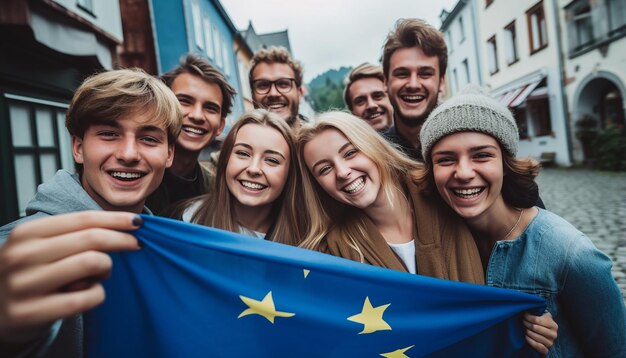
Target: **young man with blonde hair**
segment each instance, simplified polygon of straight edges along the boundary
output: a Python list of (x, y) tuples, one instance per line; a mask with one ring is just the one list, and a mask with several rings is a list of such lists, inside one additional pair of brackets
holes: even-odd
[(386, 134), (387, 138), (392, 142), (400, 146), (405, 153), (414, 159), (422, 161), (420, 140), (419, 136), (421, 127), (424, 122), (437, 105), (439, 94), (443, 89), (447, 63), (447, 47), (442, 33), (421, 19), (400, 19), (387, 37), (383, 51), (383, 71), (390, 101), (394, 111), (394, 126)]
[(87, 79), (76, 91), (66, 115), (66, 126), (72, 138), (72, 149), (77, 173), (61, 170), (50, 180), (39, 186), (36, 195), (27, 205), (26, 217), (0, 228), (0, 350), (2, 357), (25, 356), (79, 357), (83, 355), (82, 313), (100, 304), (104, 299), (104, 291), (100, 281), (108, 276), (111, 270), (111, 260), (106, 251), (139, 250), (138, 242), (128, 231), (141, 225), (141, 218), (135, 214), (148, 211), (144, 205), (145, 199), (161, 182), (165, 169), (172, 164), (175, 142), (181, 127), (181, 112), (175, 96), (161, 81), (139, 70), (117, 70), (99, 74)]
[(145, 205), (157, 215), (164, 214), (165, 210), (173, 204), (179, 201), (208, 193), (211, 181), (215, 175), (215, 168), (212, 162), (207, 161), (201, 165), (198, 160), (202, 150), (211, 145), (224, 129), (226, 117), (232, 110), (234, 96), (236, 92), (223, 75), (205, 59), (195, 54), (188, 54), (181, 59), (179, 66), (162, 76), (165, 83), (173, 91), (181, 106), (183, 114), (182, 130), (176, 141), (176, 149), (173, 164), (165, 173), (162, 183), (148, 199)]
[(368, 63), (363, 63), (352, 70), (346, 79), (346, 86), (344, 92), (344, 100), (351, 113), (363, 119), (377, 131), (384, 131), (393, 125), (393, 112), (384, 82), (385, 80), (381, 66)]
[(249, 76), (249, 81), (255, 108), (264, 108), (277, 114), (287, 122), (291, 127), (296, 129), (300, 127), (302, 123), (308, 121), (305, 117), (299, 114), (300, 99), (304, 95), (303, 84), (303, 69), (300, 62), (292, 58), (289, 52), (284, 47), (271, 47), (259, 51), (253, 56)]

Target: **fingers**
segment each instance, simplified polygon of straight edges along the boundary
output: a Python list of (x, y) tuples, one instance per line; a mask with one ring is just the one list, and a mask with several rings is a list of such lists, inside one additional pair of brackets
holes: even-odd
[(557, 323), (553, 320), (552, 316), (548, 311), (541, 316), (536, 316), (529, 313), (525, 314), (522, 322), (525, 328), (526, 328), (525, 333), (527, 343), (534, 349), (545, 356), (557, 337), (558, 327)]
[(549, 348), (537, 342), (532, 339), (527, 335), (526, 335), (525, 339), (529, 346), (538, 352), (544, 357), (547, 355)]
[(19, 301), (9, 306), (10, 310), (6, 314), (6, 320), (15, 328), (50, 324), (56, 320), (84, 312), (96, 306), (104, 301), (105, 295), (103, 287), (98, 283), (93, 283), (92, 285), (80, 291), (57, 293), (52, 294)]
[(137, 222), (137, 218), (140, 219), (136, 214), (120, 212), (88, 211), (84, 211), (67, 214), (59, 215), (43, 218), (22, 224), (16, 227), (12, 232), (8, 240), (17, 239), (24, 240), (49, 237), (96, 227), (105, 229), (120, 230), (129, 230), (136, 229), (139, 225), (133, 224), (133, 221)]
[[(8, 280), (8, 291), (17, 297), (24, 297), (47, 293), (53, 291), (89, 277), (96, 278), (104, 278), (108, 276), (110, 272), (112, 264), (111, 258), (107, 254), (94, 251), (86, 251), (52, 263), (48, 265), (40, 265), (17, 272)], [(84, 289), (84, 287), (73, 286), (74, 290)]]
[(51, 237), (35, 241), (28, 241), (6, 247), (0, 255), (5, 267), (23, 266), (28, 265), (48, 263), (82, 252), (92, 250), (109, 252), (111, 251), (134, 250), (140, 249), (138, 243), (134, 236), (128, 233), (106, 229), (96, 228), (90, 228), (80, 231), (67, 233), (55, 237)]

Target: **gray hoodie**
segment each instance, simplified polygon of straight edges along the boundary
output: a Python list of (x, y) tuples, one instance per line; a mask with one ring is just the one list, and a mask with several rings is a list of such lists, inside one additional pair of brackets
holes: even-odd
[[(0, 247), (4, 244), (11, 231), (17, 224), (43, 217), (81, 211), (102, 209), (88, 194), (83, 188), (77, 173), (71, 173), (65, 170), (59, 170), (52, 179), (40, 185), (34, 198), (27, 204), (26, 217), (0, 227)], [(83, 325), (82, 314), (56, 321), (50, 329), (49, 335), (15, 352), (9, 352), (8, 357), (84, 357), (83, 340)], [(4, 352), (8, 352), (8, 347), (3, 347), (0, 342), (0, 351), (5, 358)], [(151, 213), (144, 206), (144, 213)]]
[(87, 210), (102, 210), (100, 206), (93, 200), (83, 188), (77, 173), (71, 173), (66, 170), (59, 170), (50, 180), (40, 185), (34, 198), (29, 201), (26, 210), (26, 217), (0, 227), (0, 244), (3, 244), (6, 239), (13, 228), (18, 224), (38, 218), (54, 215)]

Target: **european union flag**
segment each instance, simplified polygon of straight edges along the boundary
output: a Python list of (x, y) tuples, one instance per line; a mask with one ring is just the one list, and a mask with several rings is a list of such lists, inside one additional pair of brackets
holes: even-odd
[(161, 218), (144, 216), (143, 227), (133, 232), (144, 245), (141, 251), (111, 254), (114, 263), (112, 277), (104, 283), (107, 295), (106, 302), (85, 316), (86, 350), (90, 357), (416, 357), (426, 356), (447, 357), (502, 357), (535, 354), (525, 343), (520, 318), (521, 312), (528, 310), (544, 311), (545, 303), (542, 298), (509, 290), (424, 277), (371, 266), (311, 251), (210, 228)]

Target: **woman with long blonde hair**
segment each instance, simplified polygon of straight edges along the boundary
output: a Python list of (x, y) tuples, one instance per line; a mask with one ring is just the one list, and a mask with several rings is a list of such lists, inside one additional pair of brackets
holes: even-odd
[(216, 179), (209, 194), (188, 200), (172, 212), (171, 217), (180, 218), (186, 221), (292, 245), (297, 245), (302, 235), (301, 231), (302, 213), (297, 182), (299, 173), (295, 147), (295, 139), (288, 125), (279, 117), (264, 109), (257, 109), (243, 115), (233, 126), (223, 142), (216, 170)]
[(308, 233), (301, 246), (307, 248), (378, 266), (440, 278), (466, 282), (483, 283), (483, 272), (476, 246), (468, 229), (449, 208), (439, 205), (422, 194), (412, 177), (423, 168), (422, 164), (413, 161), (399, 152), (363, 121), (350, 114), (342, 112), (327, 112), (318, 117), (314, 125), (302, 128), (298, 138), (298, 153), (304, 194), (309, 214)]

